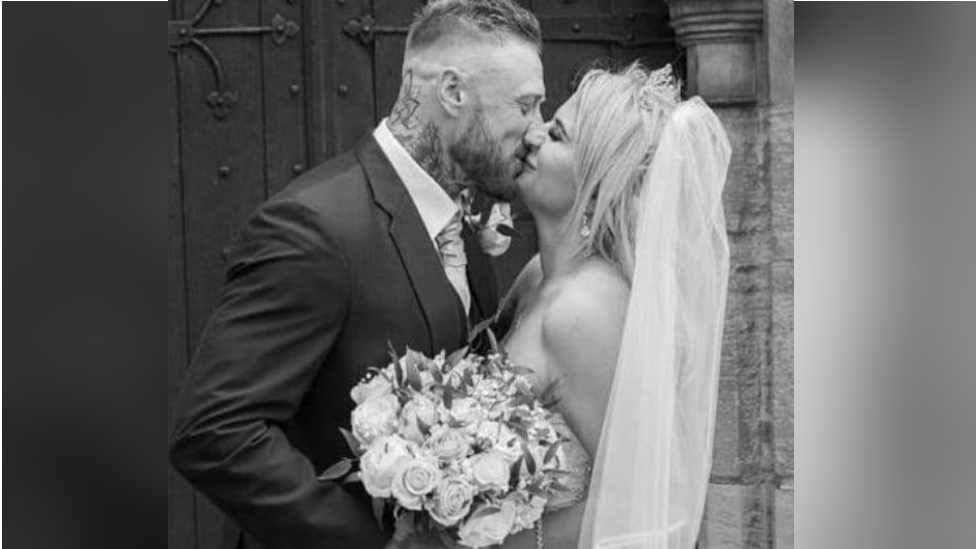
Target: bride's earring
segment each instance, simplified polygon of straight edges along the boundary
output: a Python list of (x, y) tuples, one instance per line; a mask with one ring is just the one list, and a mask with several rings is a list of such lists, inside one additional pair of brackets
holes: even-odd
[(590, 220), (590, 216), (585, 214), (583, 218), (582, 227), (580, 233), (583, 238), (589, 238), (591, 235), (591, 230), (589, 226)]

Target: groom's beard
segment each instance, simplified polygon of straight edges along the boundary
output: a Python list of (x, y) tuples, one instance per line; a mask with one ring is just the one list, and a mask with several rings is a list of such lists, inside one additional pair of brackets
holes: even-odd
[(515, 198), (516, 188), (514, 176), (521, 163), (516, 159), (505, 160), (499, 142), (490, 133), (483, 111), (479, 109), (475, 113), (472, 121), (462, 134), (459, 140), (448, 147), (448, 153), (453, 161), (463, 170), (468, 179), (472, 180), (472, 186), (487, 195), (501, 201), (511, 202)]

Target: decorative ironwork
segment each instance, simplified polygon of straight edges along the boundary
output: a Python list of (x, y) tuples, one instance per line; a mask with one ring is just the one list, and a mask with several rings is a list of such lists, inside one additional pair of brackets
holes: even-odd
[(206, 100), (216, 119), (225, 119), (239, 99), (237, 93), (227, 88), (223, 65), (210, 47), (200, 39), (204, 37), (235, 36), (258, 36), (269, 35), (275, 45), (281, 46), (300, 31), (300, 26), (278, 14), (273, 17), (270, 26), (248, 26), (219, 28), (198, 26), (214, 4), (219, 5), (223, 4), (223, 0), (206, 0), (191, 20), (168, 21), (169, 53), (178, 54), (184, 47), (192, 47), (198, 50), (208, 62), (214, 75), (215, 89), (207, 95)]
[(358, 38), (363, 45), (368, 45), (372, 43), (375, 34), (407, 34), (409, 27), (396, 27), (377, 25), (374, 18), (370, 15), (365, 15), (359, 18), (352, 18), (345, 21), (343, 25), (343, 32), (348, 36), (352, 38)]
[[(587, 42), (610, 43), (623, 47), (631, 48), (674, 43), (673, 33), (668, 26), (668, 16), (665, 10), (619, 14), (618, 13), (573, 17), (538, 17), (545, 42)], [(349, 37), (357, 40), (364, 46), (370, 45), (378, 34), (407, 35), (409, 28), (405, 26), (391, 26), (377, 25), (373, 16), (368, 14), (361, 17), (347, 19), (343, 25), (343, 33)], [(655, 32), (645, 32), (649, 29)]]

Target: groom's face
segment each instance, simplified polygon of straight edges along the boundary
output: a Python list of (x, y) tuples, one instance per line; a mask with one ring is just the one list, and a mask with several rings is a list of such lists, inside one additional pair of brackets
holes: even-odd
[(470, 179), (477, 189), (499, 200), (510, 201), (514, 199), (516, 190), (515, 179), (523, 169), (523, 162), (528, 152), (523, 137), (532, 124), (542, 120), (540, 109), (545, 93), (541, 60), (535, 46), (523, 41), (513, 39), (500, 46), (490, 48), (472, 79), (472, 106), (462, 123), (457, 139), (449, 148), (449, 153)]

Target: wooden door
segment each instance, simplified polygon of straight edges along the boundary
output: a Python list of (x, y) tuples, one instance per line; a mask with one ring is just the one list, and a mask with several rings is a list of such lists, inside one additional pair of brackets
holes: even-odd
[[(169, 20), (171, 153), (170, 181), (169, 318), (170, 408), (179, 387), (186, 364), (219, 293), (225, 256), (241, 225), (259, 203), (305, 169), (309, 161), (305, 71), (305, 44), (300, 33), (304, 6), (294, 0), (172, 0)], [(219, 512), (201, 496), (192, 492), (172, 471), (169, 476), (169, 530), (171, 547), (214, 547), (219, 534)]]
[[(352, 148), (387, 112), (396, 99), (406, 29), (421, 0), (170, 0), (169, 53), (170, 187), (169, 191), (168, 324), (169, 403), (170, 411), (192, 351), (219, 294), (224, 258), (240, 227), (258, 204), (308, 167)], [(639, 57), (654, 65), (680, 60), (663, 0), (536, 0), (522, 2), (539, 16), (545, 40), (544, 63), (548, 100), (543, 110), (546, 118), (568, 97), (575, 72), (596, 57), (626, 62)], [(169, 548), (213, 548), (219, 536), (220, 512), (169, 470)], [(495, 266), (503, 292), (535, 250), (535, 230), (523, 211), (516, 223), (522, 236)]]

